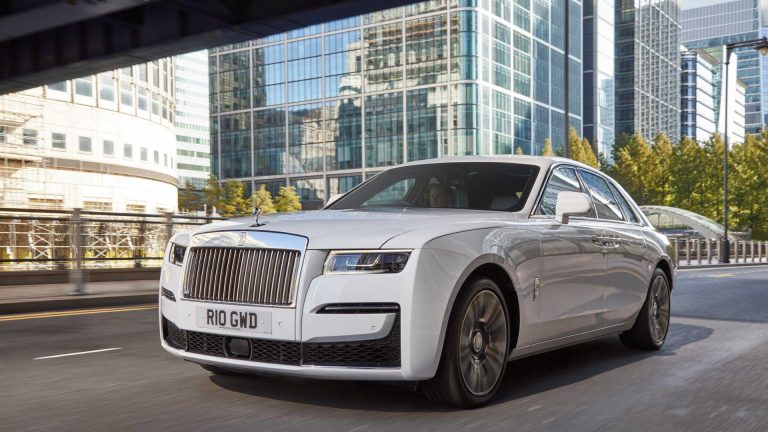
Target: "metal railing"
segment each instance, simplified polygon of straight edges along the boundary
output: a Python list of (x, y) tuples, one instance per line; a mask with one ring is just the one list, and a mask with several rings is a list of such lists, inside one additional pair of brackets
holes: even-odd
[(101, 268), (160, 267), (166, 243), (174, 233), (211, 222), (220, 218), (185, 215), (103, 212), (97, 211), (0, 208), (0, 271), (29, 270), (76, 270)]
[[(682, 266), (689, 266), (715, 264), (719, 264), (723, 251), (723, 242), (719, 239), (701, 239), (679, 238), (670, 238), (676, 253), (678, 264)], [(761, 263), (768, 263), (768, 241), (738, 240), (730, 240), (730, 261), (734, 264)]]

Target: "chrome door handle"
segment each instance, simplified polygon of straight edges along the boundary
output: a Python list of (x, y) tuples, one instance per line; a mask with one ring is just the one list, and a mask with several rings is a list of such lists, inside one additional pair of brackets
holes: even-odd
[(606, 242), (608, 237), (595, 235), (591, 237), (592, 242), (596, 245), (603, 247), (607, 246)]

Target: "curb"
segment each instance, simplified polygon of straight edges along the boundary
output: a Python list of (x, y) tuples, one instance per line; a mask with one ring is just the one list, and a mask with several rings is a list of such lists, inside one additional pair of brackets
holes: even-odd
[(686, 265), (678, 264), (678, 271), (691, 270), (701, 269), (724, 268), (734, 268), (747, 267), (764, 266), (768, 266), (768, 262), (764, 262), (762, 263), (741, 263), (719, 264), (714, 264), (694, 265), (696, 264)]
[(156, 291), (151, 292), (145, 292), (128, 294), (110, 295), (94, 295), (72, 296), (53, 297), (38, 299), (26, 299), (15, 301), (10, 301), (0, 302), (0, 315), (5, 315), (38, 312), (60, 311), (63, 310), (89, 308), (123, 306), (158, 303), (158, 295)]

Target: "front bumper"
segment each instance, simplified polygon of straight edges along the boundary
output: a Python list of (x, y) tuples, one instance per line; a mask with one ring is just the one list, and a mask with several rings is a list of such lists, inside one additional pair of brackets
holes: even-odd
[[(243, 370), (253, 370), (340, 379), (346, 378), (359, 379), (402, 379), (400, 372), (401, 358), (401, 341), (399, 311), (389, 333), (384, 338), (360, 341), (330, 342), (307, 342), (228, 336), (220, 334), (183, 330), (162, 316), (162, 343), (164, 348), (173, 354), (194, 362), (223, 366)], [(239, 348), (231, 349), (234, 340)], [(371, 374), (374, 369), (378, 373)]]
[[(245, 371), (262, 372), (331, 379), (416, 381), (434, 377), (439, 361), (452, 291), (461, 272), (468, 264), (466, 257), (445, 251), (415, 249), (404, 272), (396, 274), (346, 275), (323, 275), (322, 268), (328, 252), (307, 249), (304, 257), (295, 303), (289, 307), (204, 302), (183, 298), (181, 287), (182, 268), (168, 264), (163, 267), (160, 286), (172, 292), (176, 300), (161, 297), (159, 315), (162, 347), (170, 353), (189, 361)], [(221, 308), (239, 312), (254, 312), (271, 318), (271, 329), (265, 333), (201, 327), (197, 319), (203, 307)], [(345, 313), (323, 313), (322, 309), (332, 305), (349, 305), (354, 304), (373, 305), (378, 304), (397, 305), (397, 311), (360, 311)], [(226, 345), (228, 338), (248, 339), (248, 357), (231, 354)], [(169, 322), (185, 335), (175, 342), (169, 339)]]

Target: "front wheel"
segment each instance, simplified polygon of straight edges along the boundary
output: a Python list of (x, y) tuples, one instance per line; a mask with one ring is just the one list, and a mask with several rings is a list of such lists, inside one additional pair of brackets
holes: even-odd
[(657, 268), (653, 273), (646, 300), (632, 328), (620, 335), (620, 339), (627, 347), (648, 350), (659, 350), (665, 342), (668, 331), (670, 319), (671, 297), (669, 282), (666, 275), (662, 270)]
[(509, 339), (509, 315), (507, 306), (501, 291), (495, 282), (486, 278), (480, 278), (473, 281), (460, 292), (456, 300), (447, 329), (443, 352), (436, 376), (424, 384), (423, 390), (428, 397), (435, 402), (460, 408), (469, 408), (481, 406), (489, 401), (497, 391), (506, 368)]

